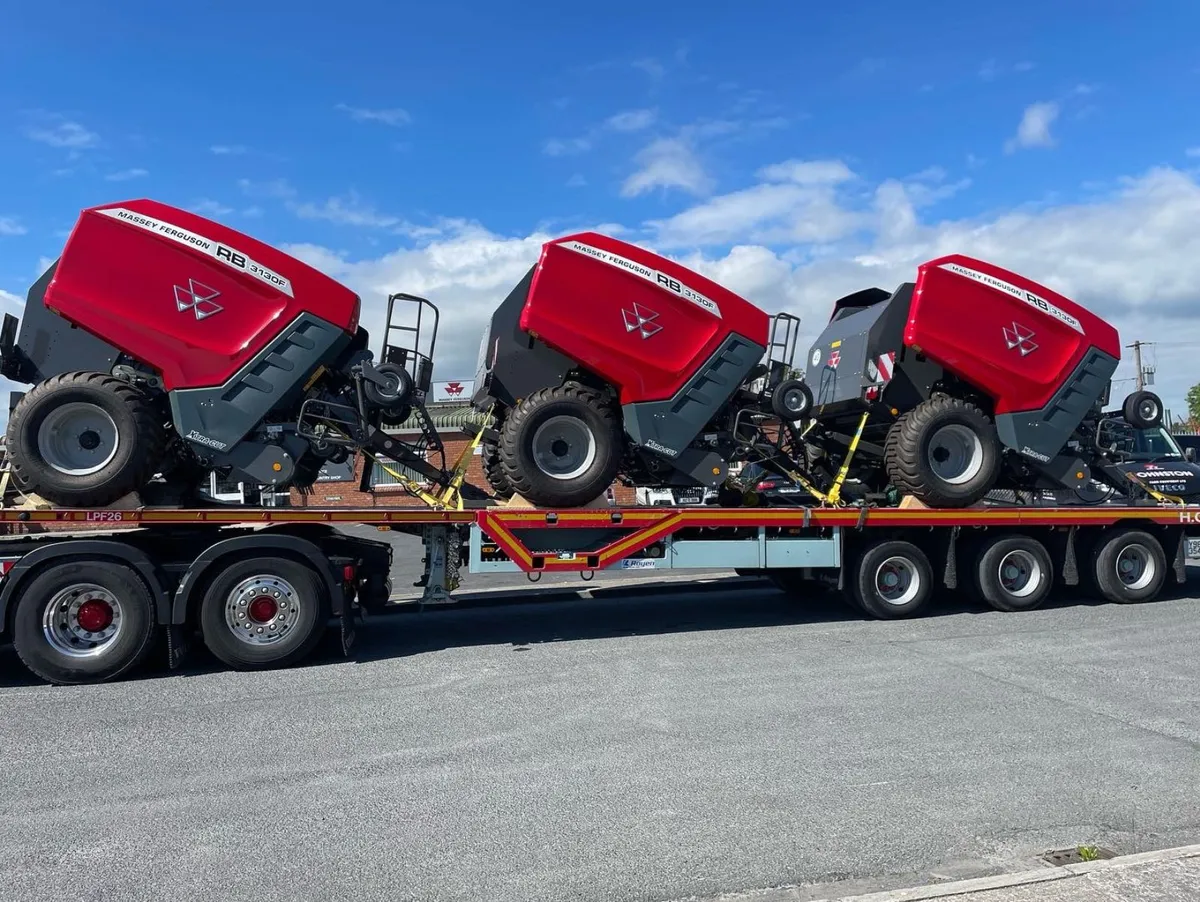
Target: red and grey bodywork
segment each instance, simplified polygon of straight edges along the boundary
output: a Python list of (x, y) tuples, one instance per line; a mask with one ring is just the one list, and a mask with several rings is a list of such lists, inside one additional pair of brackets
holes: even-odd
[(568, 379), (582, 380), (613, 393), (629, 441), (667, 483), (718, 485), (726, 478), (729, 460), (723, 449), (705, 445), (702, 434), (761, 363), (768, 342), (769, 316), (748, 301), (697, 273), (649, 251), (603, 234), (577, 233), (544, 244), (539, 261), (495, 312), (481, 342), (473, 405), (502, 412), (539, 389), (563, 384)]
[(893, 412), (906, 412), (939, 391), (970, 398), (992, 418), (1000, 443), (1056, 484), (1074, 488), (1088, 484), (1090, 473), (1087, 462), (1067, 448), (1081, 423), (1107, 403), (1111, 379), (1120, 359), (1120, 339), (1114, 327), (1064, 296), (1019, 275), (980, 260), (953, 254), (920, 265), (917, 278), (889, 292), (873, 287), (837, 300), (829, 324), (810, 349), (805, 376), (814, 396), (814, 416), (821, 422), (852, 428), (864, 410), (879, 411), (878, 423), (890, 424)]

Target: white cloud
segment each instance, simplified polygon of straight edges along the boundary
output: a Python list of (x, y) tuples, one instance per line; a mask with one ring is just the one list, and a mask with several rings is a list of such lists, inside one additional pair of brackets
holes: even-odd
[(17, 236), (26, 234), (27, 230), (19, 221), (11, 217), (0, 216), (0, 236)]
[(351, 191), (344, 197), (330, 197), (320, 204), (308, 202), (289, 204), (289, 209), (300, 218), (325, 220), (338, 224), (382, 228), (388, 228), (402, 224), (398, 217), (379, 213), (369, 205), (364, 203), (356, 192)]
[(214, 145), (210, 147), (210, 152), (216, 155), (241, 155), (247, 153), (247, 148), (242, 145)]
[(1029, 105), (1024, 111), (1015, 136), (1009, 139), (1005, 145), (1005, 151), (1010, 154), (1019, 148), (1051, 147), (1055, 144), (1050, 128), (1060, 114), (1059, 104), (1052, 102), (1040, 102)]
[(219, 217), (228, 215), (234, 212), (234, 208), (211, 199), (202, 199), (191, 205), (189, 209), (196, 214), (209, 217)]
[(111, 173), (105, 176), (106, 181), (118, 182), (130, 180), (148, 176), (149, 172), (143, 168), (133, 168)]
[(614, 131), (627, 132), (642, 130), (653, 124), (656, 118), (656, 111), (652, 109), (636, 109), (618, 113), (606, 119), (606, 126)]
[(1020, 61), (1014, 64), (1000, 64), (994, 59), (989, 59), (981, 65), (978, 74), (981, 79), (987, 81), (992, 81), (1001, 76), (1010, 73), (1024, 73), (1030, 71), (1035, 67), (1031, 61)]
[(1190, 158), (1200, 158), (1200, 146), (1197, 146), (1188, 148), (1185, 152), (1185, 155)]
[(12, 313), (17, 316), (22, 312), (24, 305), (24, 299), (3, 289), (0, 289), (0, 313)]
[(761, 168), (757, 174), (761, 180), (773, 182), (792, 182), (802, 185), (835, 184), (853, 179), (853, 174), (846, 164), (838, 160), (821, 160), (813, 161), (789, 160)]
[(562, 139), (555, 138), (547, 140), (543, 146), (543, 153), (549, 156), (561, 156), (572, 155), (586, 152), (592, 147), (592, 140), (588, 137), (582, 136), (576, 138)]
[(25, 135), (30, 139), (53, 147), (77, 151), (94, 147), (99, 143), (99, 136), (81, 124), (57, 114), (47, 113), (34, 114), (34, 120), (25, 130)]
[(243, 178), (238, 181), (239, 188), (250, 198), (280, 199), (284, 200), (294, 198), (298, 191), (284, 179), (276, 179), (265, 182), (257, 182)]
[[(955, 184), (951, 176), (936, 172), (891, 181), (839, 198), (830, 186), (766, 183), (706, 201), (664, 222), (702, 234), (719, 233), (726, 245), (704, 252), (688, 249), (680, 260), (771, 312), (786, 310), (802, 317), (802, 353), (827, 319), (834, 298), (871, 285), (890, 289), (914, 277), (917, 264), (949, 252), (967, 253), (1019, 272), (1076, 300), (1115, 323), (1125, 340), (1159, 341), (1157, 387), (1171, 409), (1181, 411), (1184, 391), (1196, 380), (1188, 357), (1200, 342), (1200, 230), (1200, 184), (1186, 173), (1164, 167), (1121, 181), (1096, 201), (971, 219), (923, 218), (918, 186)], [(349, 285), (364, 297), (364, 324), (377, 335), (387, 293), (404, 290), (430, 297), (442, 310), (437, 370), (441, 378), (467, 377), (473, 372), (479, 335), (488, 316), (536, 260), (546, 232), (520, 237), (500, 236), (476, 225), (456, 223), (423, 247), (397, 250), (378, 258), (356, 260), (315, 245), (290, 250)], [(755, 235), (779, 237), (809, 221), (798, 236), (767, 248)], [(671, 253), (661, 232), (645, 245)], [(825, 218), (812, 223), (815, 204)], [(1126, 361), (1118, 375), (1129, 375)]]
[(665, 189), (678, 188), (693, 194), (704, 194), (711, 190), (712, 182), (690, 144), (681, 138), (659, 138), (644, 148), (634, 158), (638, 169), (626, 178), (621, 187), (620, 194), (624, 197), (634, 197), (657, 188)]
[(334, 108), (349, 115), (352, 120), (362, 122), (376, 122), (393, 127), (397, 127), (409, 124), (412, 120), (410, 114), (405, 110), (398, 108), (376, 109), (362, 108), (350, 106), (344, 103), (340, 103)]

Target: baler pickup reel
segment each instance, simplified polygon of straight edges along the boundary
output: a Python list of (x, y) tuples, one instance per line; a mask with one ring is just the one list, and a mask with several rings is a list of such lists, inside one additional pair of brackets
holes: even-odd
[[(319, 454), (333, 460), (343, 460), (357, 450), (365, 455), (360, 490), (371, 491), (376, 466), (432, 508), (462, 510), (465, 494), (475, 501), (488, 497), (465, 482), (465, 474), (479, 437), (465, 448), (453, 465), (447, 466), (445, 447), (425, 405), (432, 388), (433, 361), (440, 311), (430, 300), (405, 293), (389, 295), (382, 352), (377, 365), (365, 351), (348, 369), (354, 385), (354, 405), (310, 397), (301, 406), (296, 432)], [(413, 438), (386, 431), (382, 426), (415, 426)], [(396, 322), (398, 309), (416, 311), (406, 324)]]

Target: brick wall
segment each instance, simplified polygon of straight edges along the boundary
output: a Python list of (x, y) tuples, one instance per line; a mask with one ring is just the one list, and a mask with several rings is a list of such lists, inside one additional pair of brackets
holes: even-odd
[[(305, 495), (294, 489), (290, 493), (292, 507), (379, 507), (422, 507), (423, 503), (398, 486), (384, 485), (377, 486), (372, 494), (358, 491), (362, 470), (361, 456), (356, 467), (354, 481), (340, 482), (318, 482)], [(467, 473), (468, 482), (486, 491), (491, 492), (482, 470), (481, 456), (477, 453), (471, 459)], [(464, 448), (469, 444), (468, 440), (451, 439), (445, 442), (447, 466), (452, 466)], [(615, 483), (613, 487), (616, 503), (623, 506), (632, 506), (635, 502), (635, 490)]]

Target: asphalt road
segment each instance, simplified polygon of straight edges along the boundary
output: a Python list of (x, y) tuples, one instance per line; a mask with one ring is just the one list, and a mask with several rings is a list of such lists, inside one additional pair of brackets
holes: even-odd
[(280, 672), (235, 675), (199, 663), (190, 672), (96, 687), (56, 688), (21, 683), (11, 651), (0, 652), (0, 757), (0, 900), (23, 900), (485, 900), (496, 902), (663, 900), (850, 878), (853, 887), (913, 884), (928, 875), (963, 876), (1022, 869), (1041, 851), (1092, 842), (1123, 853), (1200, 840), (1200, 598), (1195, 578), (1186, 593), (1141, 606), (1077, 604), (1012, 615), (967, 609), (907, 622), (867, 622), (828, 602), (798, 606), (773, 591), (738, 582), (721, 591), (671, 592), (603, 600), (448, 609), (376, 619), (362, 634), (356, 657)]

